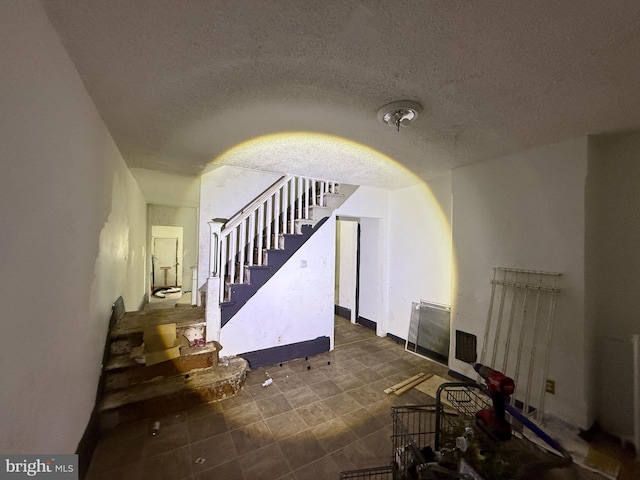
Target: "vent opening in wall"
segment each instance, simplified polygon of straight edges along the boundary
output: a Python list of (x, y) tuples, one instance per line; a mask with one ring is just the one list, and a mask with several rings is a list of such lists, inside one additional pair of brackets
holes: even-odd
[(412, 303), (412, 309), (408, 337), (407, 335), (406, 350), (408, 351), (446, 364), (448, 362), (450, 338), (450, 307), (448, 306), (424, 301), (418, 303)]
[(455, 358), (467, 363), (475, 363), (477, 360), (477, 336), (469, 333), (458, 330), (456, 330)]

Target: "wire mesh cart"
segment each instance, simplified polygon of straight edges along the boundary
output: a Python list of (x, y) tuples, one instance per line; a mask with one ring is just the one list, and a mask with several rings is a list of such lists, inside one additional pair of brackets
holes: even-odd
[[(572, 463), (571, 456), (557, 443), (517, 410), (507, 405), (509, 419), (514, 431), (513, 438), (504, 442), (492, 437), (491, 432), (479, 427), (475, 417), (477, 413), (492, 407), (492, 399), (480, 385), (467, 382), (446, 383), (439, 387), (435, 405), (413, 405), (392, 407), (391, 412), (393, 423), (392, 438), (392, 457), (390, 466), (341, 473), (340, 479), (353, 479), (433, 480), (448, 479), (486, 480), (543, 479), (545, 470), (567, 467)], [(558, 455), (552, 454), (530, 441), (527, 437), (535, 437), (556, 451)]]
[(392, 465), (383, 466), (363, 469), (341, 472), (340, 477), (341, 480), (346, 479), (375, 480), (394, 480), (394, 471)]
[(414, 406), (399, 406), (390, 408), (393, 421), (393, 432), (391, 437), (393, 448), (390, 464), (385, 466), (341, 472), (339, 479), (386, 480), (392, 480), (417, 479), (421, 477), (415, 476), (417, 466), (426, 463), (417, 445), (432, 445), (435, 440), (436, 428), (436, 405), (416, 405)]
[[(436, 406), (417, 406), (395, 407), (392, 411), (394, 430), (392, 440), (394, 451), (394, 480), (428, 480), (451, 479), (493, 480), (542, 479), (547, 470), (571, 466), (572, 462), (571, 456), (555, 441), (514, 407), (505, 404), (513, 431), (513, 437), (507, 441), (496, 439), (490, 430), (479, 426), (476, 417), (478, 412), (492, 408), (493, 402), (482, 385), (466, 382), (444, 383), (437, 391)], [(529, 438), (537, 440), (556, 451), (557, 455), (544, 450)]]

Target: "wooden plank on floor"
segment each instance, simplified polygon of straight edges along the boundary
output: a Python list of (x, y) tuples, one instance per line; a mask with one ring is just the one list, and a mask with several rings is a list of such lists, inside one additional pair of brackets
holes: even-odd
[(417, 386), (426, 380), (427, 380), (433, 376), (433, 374), (428, 374), (423, 377), (421, 377), (408, 384), (401, 388), (395, 391), (394, 394), (398, 396), (401, 395)]

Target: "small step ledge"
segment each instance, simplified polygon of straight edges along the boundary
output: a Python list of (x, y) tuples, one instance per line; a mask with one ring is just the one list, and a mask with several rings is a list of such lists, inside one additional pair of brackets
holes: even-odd
[(127, 336), (143, 332), (145, 327), (172, 323), (176, 323), (177, 329), (183, 329), (194, 326), (206, 326), (204, 309), (200, 307), (187, 307), (178, 309), (174, 307), (173, 308), (152, 310), (147, 312), (126, 312), (110, 332), (111, 339)]
[(240, 357), (229, 358), (228, 366), (221, 365), (214, 370), (208, 370), (187, 375), (170, 378), (160, 382), (150, 382), (134, 385), (125, 389), (105, 393), (97, 408), (100, 414), (100, 424), (102, 431), (107, 430), (121, 424), (139, 420), (145, 418), (160, 416), (191, 408), (199, 404), (207, 403), (228, 398), (239, 392), (246, 378), (248, 367), (248, 362)]
[[(143, 364), (139, 364), (127, 354), (123, 355), (111, 355), (107, 363), (104, 368), (105, 371), (110, 371), (133, 367), (140, 367), (138, 366), (147, 367)], [(211, 342), (202, 347), (193, 347), (185, 346), (180, 348), (180, 358), (202, 355), (212, 354), (216, 352), (217, 348), (215, 345), (216, 342)]]

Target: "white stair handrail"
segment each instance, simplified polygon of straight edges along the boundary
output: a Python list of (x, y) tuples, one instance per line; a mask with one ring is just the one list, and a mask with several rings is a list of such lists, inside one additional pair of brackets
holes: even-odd
[(290, 175), (285, 175), (278, 180), (252, 201), (240, 210), (225, 223), (224, 228), (225, 230), (234, 228), (241, 222), (248, 217), (251, 213), (255, 212), (259, 205), (265, 203), (266, 199), (272, 196), (274, 192), (288, 182), (294, 176)]

